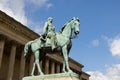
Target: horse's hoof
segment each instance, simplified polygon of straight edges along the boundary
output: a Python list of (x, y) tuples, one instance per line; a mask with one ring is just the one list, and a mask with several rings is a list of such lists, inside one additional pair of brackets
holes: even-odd
[(32, 73), (31, 76), (34, 76)]
[(40, 77), (42, 75), (44, 75), (44, 73), (40, 73)]
[(64, 70), (61, 72), (66, 73), (68, 73)]
[(71, 70), (69, 70), (68, 73), (73, 73), (73, 71)]
[(41, 73), (41, 75), (44, 75), (44, 73)]
[(26, 54), (24, 54), (24, 57), (26, 57)]
[(62, 73), (68, 73), (66, 71)]

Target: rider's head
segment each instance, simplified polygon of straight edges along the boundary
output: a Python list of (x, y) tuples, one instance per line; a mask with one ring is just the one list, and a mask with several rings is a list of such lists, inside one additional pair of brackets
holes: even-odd
[(52, 19), (54, 18), (50, 17), (49, 16), (48, 21), (52, 22), (54, 20)]

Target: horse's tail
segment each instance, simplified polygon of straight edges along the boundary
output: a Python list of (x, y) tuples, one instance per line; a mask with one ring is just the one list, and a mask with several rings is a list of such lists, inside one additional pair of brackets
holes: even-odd
[(24, 47), (24, 56), (26, 56), (32, 43), (34, 41), (29, 41), (31, 42), (26, 43)]

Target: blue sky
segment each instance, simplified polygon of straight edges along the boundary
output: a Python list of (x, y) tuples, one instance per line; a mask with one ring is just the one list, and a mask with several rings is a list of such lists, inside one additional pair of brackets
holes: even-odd
[[(80, 33), (77, 38), (72, 40), (73, 41), (73, 45), (70, 53), (70, 57), (71, 57), (75, 60), (84, 65), (84, 67), (83, 71), (87, 72), (92, 75), (90, 79), (91, 80), (120, 80), (120, 30), (120, 0), (18, 0), (11, 0), (13, 1), (7, 0), (0, 0), (0, 9), (17, 20), (18, 21), (25, 25), (26, 25), (31, 29), (39, 34), (43, 31), (42, 30), (44, 23), (47, 19), (49, 17), (53, 17), (53, 24), (55, 27), (56, 31), (59, 31), (62, 26), (73, 17), (78, 17), (80, 20), (81, 25), (80, 26)], [(114, 72), (114, 74), (111, 73)]]

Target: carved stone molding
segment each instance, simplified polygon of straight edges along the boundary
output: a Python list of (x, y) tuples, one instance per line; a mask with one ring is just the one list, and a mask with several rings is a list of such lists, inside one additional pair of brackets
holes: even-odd
[(39, 35), (31, 30), (29, 29), (25, 26), (11, 17), (4, 13), (5, 12), (0, 11), (0, 22), (1, 24), (5, 24), (9, 26), (6, 27), (9, 29), (11, 29), (20, 34), (28, 37), (29, 38), (34, 39), (38, 37), (39, 37)]

